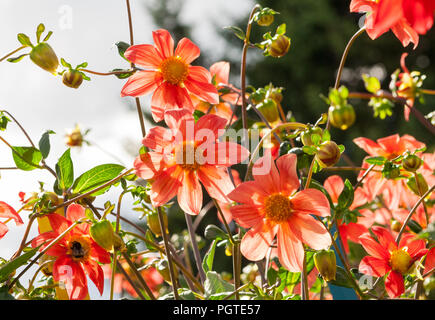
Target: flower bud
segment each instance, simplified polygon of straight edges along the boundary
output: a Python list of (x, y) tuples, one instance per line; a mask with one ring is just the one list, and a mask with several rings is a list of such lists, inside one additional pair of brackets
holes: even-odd
[(345, 105), (340, 105), (330, 106), (328, 111), (328, 115), (330, 120), (331, 125), (342, 130), (346, 130), (347, 129), (355, 122), (355, 118), (356, 118), (354, 109), (351, 105), (347, 104), (343, 104)]
[(314, 142), (312, 140), (312, 135), (315, 134), (319, 135), (321, 137), (323, 133), (322, 129), (319, 127), (312, 127), (314, 128), (309, 128), (309, 129), (301, 133), (301, 136), (300, 134), (301, 141), (304, 145), (305, 146), (310, 146), (314, 145)]
[(419, 173), (418, 173), (413, 176), (409, 178), (408, 177), (407, 184), (408, 186), (416, 195), (421, 196), (427, 192), (428, 190), (428, 185), (424, 177)]
[[(160, 226), (159, 217), (157, 212), (153, 212), (153, 213), (147, 215), (147, 225), (152, 232), (158, 237), (162, 235)], [(168, 218), (166, 213), (162, 212), (163, 219), (165, 226), (166, 232), (168, 232)]]
[(233, 244), (232, 246), (231, 242), (228, 241), (225, 248), (225, 252), (226, 256), (232, 256), (233, 252)]
[(40, 266), (44, 265), (41, 270), (45, 276), (51, 276), (53, 271), (53, 265), (56, 258), (45, 254), (38, 260)]
[(54, 51), (48, 43), (42, 42), (35, 46), (30, 53), (30, 59), (37, 65), (43, 69), (55, 75), (56, 75), (56, 71), (59, 65), (58, 59)]
[(325, 281), (328, 281), (335, 280), (336, 276), (336, 258), (335, 254), (333, 250), (322, 250), (320, 251), (315, 253), (314, 256), (314, 262), (316, 267), (321, 275)]
[[(155, 266), (156, 269), (160, 274), (166, 282), (171, 283), (170, 270), (169, 271), (168, 261), (163, 259), (162, 258)], [(178, 272), (174, 264), (174, 272), (176, 278), (178, 273)]]
[(112, 250), (114, 243), (114, 233), (112, 225), (109, 220), (104, 220), (94, 223), (90, 228), (90, 234), (92, 238), (96, 243), (107, 251), (108, 251)]
[(402, 225), (399, 221), (395, 220), (392, 220), (390, 226), (392, 231), (399, 232), (402, 226)]
[(119, 251), (124, 251), (126, 249), (125, 246), (125, 245), (122, 239), (117, 233), (113, 232), (113, 246), (114, 250)]
[(327, 141), (322, 143), (319, 147), (315, 157), (321, 167), (330, 167), (337, 163), (339, 160), (341, 155), (340, 150), (336, 143), (332, 141)]
[(404, 157), (402, 161), (403, 168), (408, 171), (413, 172), (417, 171), (420, 167), (422, 165), (422, 161), (418, 156), (409, 154)]
[(269, 26), (273, 23), (274, 19), (274, 15), (272, 14), (264, 14), (260, 16), (257, 21), (257, 24), (261, 26), (265, 26), (265, 27)]
[(83, 77), (81, 73), (79, 71), (71, 69), (65, 72), (62, 77), (62, 81), (66, 86), (77, 89), (82, 83), (83, 81)]
[(267, 52), (273, 57), (277, 57), (278, 58), (283, 56), (288, 52), (291, 43), (290, 38), (284, 35), (279, 35), (277, 38), (271, 41), (267, 48)]
[(278, 120), (279, 119), (279, 115), (278, 111), (277, 104), (274, 100), (270, 98), (265, 98), (264, 101), (257, 105), (257, 110), (261, 112), (268, 122), (274, 122)]
[(80, 128), (77, 124), (76, 127), (68, 133), (67, 133), (65, 137), (66, 137), (65, 142), (68, 146), (73, 147), (78, 147), (82, 146), (83, 140), (84, 142), (83, 136), (81, 132)]

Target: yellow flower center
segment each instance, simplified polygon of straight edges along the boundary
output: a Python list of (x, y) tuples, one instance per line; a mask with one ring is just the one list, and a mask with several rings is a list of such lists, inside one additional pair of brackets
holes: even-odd
[(205, 163), (205, 158), (201, 149), (196, 147), (195, 143), (191, 142), (184, 142), (175, 148), (175, 160), (177, 164), (181, 166), (185, 170), (194, 171), (198, 169), (202, 165)]
[(164, 80), (174, 85), (178, 85), (182, 84), (187, 77), (189, 73), (189, 66), (183, 61), (178, 57), (169, 57), (161, 62), (160, 66), (160, 70), (162, 74)]
[(90, 244), (90, 240), (88, 237), (80, 236), (74, 236), (68, 241), (67, 245), (68, 249), (67, 254), (71, 256), (74, 261), (79, 262), (85, 261), (89, 258), (91, 246)]
[(393, 271), (400, 272), (398, 273), (404, 274), (407, 272), (410, 267), (412, 263), (412, 259), (408, 252), (407, 252), (405, 248), (395, 250), (391, 253), (390, 262), (391, 267)]
[(266, 218), (272, 220), (273, 222), (280, 223), (285, 221), (289, 219), (293, 211), (291, 201), (288, 197), (278, 193), (279, 194), (274, 194), (268, 197), (265, 201), (265, 208)]

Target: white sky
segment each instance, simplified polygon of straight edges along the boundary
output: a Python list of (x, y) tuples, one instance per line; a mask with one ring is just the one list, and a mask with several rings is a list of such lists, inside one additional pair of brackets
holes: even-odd
[[(50, 128), (58, 134), (50, 136), (52, 149), (47, 161), (53, 169), (57, 160), (66, 149), (64, 142), (64, 133), (78, 122), (82, 128), (92, 128), (88, 138), (106, 150), (116, 155), (128, 166), (132, 166), (134, 156), (125, 150), (138, 150), (140, 146), (140, 128), (135, 109), (129, 108), (130, 98), (120, 98), (120, 91), (125, 81), (112, 77), (91, 76), (92, 82), (85, 81), (77, 91), (63, 85), (60, 77), (56, 77), (36, 66), (27, 58), (16, 64), (5, 62), (0, 63), (0, 108), (10, 111), (26, 129), (36, 144), (43, 132)], [(49, 42), (59, 57), (63, 57), (74, 66), (85, 61), (89, 63), (88, 69), (103, 72), (116, 68), (128, 68), (128, 64), (119, 57), (114, 43), (118, 41), (129, 41), (126, 6), (124, 0), (0, 0), (0, 57), (20, 46), (15, 35), (25, 33), (35, 42), (35, 28), (42, 21), (47, 29), (54, 32)], [(192, 25), (193, 41), (211, 58), (218, 60), (226, 49), (223, 41), (218, 39), (216, 26), (225, 27), (235, 18), (248, 16), (252, 0), (234, 1), (227, 0), (215, 1), (186, 0), (181, 16), (183, 21)], [(29, 172), (17, 171), (2, 171), (0, 181), (0, 201), (5, 201), (18, 210), (19, 206), (18, 192), (38, 191), (38, 181), (45, 181), (48, 189), (54, 182), (50, 174), (39, 169)], [(84, 146), (81, 150), (72, 150), (75, 177), (98, 164), (118, 162), (97, 148)], [(135, 38), (135, 43), (152, 43), (151, 30), (158, 28), (151, 24), (152, 19), (147, 15), (143, 0), (131, 0)], [(16, 250), (25, 228), (9, 224), (10, 231), (0, 242), (0, 257), (9, 258)], [(24, 146), (29, 144), (14, 124), (10, 124), (7, 132), (0, 135), (15, 146)], [(0, 144), (0, 167), (14, 166), (10, 150), (5, 145)], [(109, 199), (116, 200), (116, 192), (112, 191), (97, 200), (97, 206)], [(144, 109), (148, 104), (148, 97), (141, 99)], [(95, 289), (91, 289), (91, 296), (96, 299)], [(37, 235), (34, 227), (29, 238)], [(26, 212), (21, 217), (27, 222)], [(132, 212), (128, 217), (134, 219)], [(105, 298), (108, 292), (106, 284)], [(128, 201), (123, 207), (128, 207)]]

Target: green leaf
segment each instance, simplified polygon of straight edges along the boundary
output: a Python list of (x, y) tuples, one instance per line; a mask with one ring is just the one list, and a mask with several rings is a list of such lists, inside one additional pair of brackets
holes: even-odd
[(42, 155), (40, 151), (33, 147), (12, 147), (12, 151), (13, 159), (17, 167), (18, 168), (25, 171), (30, 171), (35, 169), (40, 168), (39, 164), (42, 159)]
[(72, 67), (70, 63), (66, 62), (67, 61), (63, 58), (61, 58), (60, 61), (62, 65), (63, 66), (67, 68), (72, 69)]
[(376, 77), (371, 77), (365, 74), (362, 76), (365, 84), (366, 90), (372, 93), (376, 93), (381, 89), (381, 85), (379, 81)]
[(2, 287), (0, 287), (0, 300), (15, 300), (15, 298), (9, 293), (8, 286), (6, 285)]
[(2, 112), (0, 112), (0, 131), (5, 131), (7, 127), (7, 125), (11, 120)]
[(234, 286), (231, 284), (223, 280), (219, 274), (213, 271), (210, 271), (206, 273), (206, 280), (204, 283), (205, 296), (208, 297), (214, 294), (226, 292), (230, 292), (234, 291)]
[(215, 240), (214, 239), (210, 247), (210, 248), (205, 255), (203, 260), (202, 267), (205, 273), (206, 272), (212, 271), (213, 264), (216, 246), (217, 245), (217, 241)]
[(74, 179), (73, 164), (72, 160), (70, 156), (70, 149), (67, 149), (64, 153), (59, 159), (56, 165), (56, 171), (58, 178), (57, 182), (57, 186), (60, 190), (64, 191), (68, 189), (73, 183)]
[(387, 159), (386, 158), (381, 156), (376, 156), (378, 157), (371, 157), (364, 160), (366, 162), (370, 164), (379, 165), (383, 165)]
[(336, 278), (337, 279), (329, 281), (329, 285), (330, 284), (337, 286), (345, 287), (350, 288), (354, 288), (354, 284), (348, 279), (346, 272), (342, 267), (338, 266), (337, 265)]
[(227, 239), (228, 237), (227, 233), (215, 225), (211, 224), (207, 226), (204, 232), (204, 235), (206, 239), (213, 240), (220, 240)]
[(276, 34), (281, 35), (286, 33), (286, 24), (285, 23), (281, 24), (281, 25), (277, 27), (276, 32)]
[(42, 34), (45, 30), (45, 27), (43, 23), (40, 23), (37, 28), (36, 32), (37, 42), (38, 43), (40, 42), (40, 38)]
[(50, 150), (50, 144), (49, 135), (51, 134), (55, 134), (55, 132), (51, 130), (47, 130), (42, 136), (39, 142), (39, 148), (41, 152), (43, 158), (46, 159), (49, 154)]
[(317, 148), (313, 146), (303, 146), (302, 148), (303, 152), (307, 154), (312, 155), (316, 154), (317, 150)]
[(130, 44), (127, 43), (122, 41), (120, 41), (115, 44), (117, 46), (119, 55), (124, 59), (128, 61), (125, 57), (124, 54), (126, 50), (130, 47)]
[(236, 36), (240, 39), (243, 40), (245, 40), (246, 36), (244, 31), (240, 28), (235, 26), (226, 26), (228, 27), (224, 27), (224, 29), (229, 30), (231, 30), (234, 34)]
[(32, 42), (31, 44), (30, 38), (26, 35), (22, 33), (19, 33), (17, 36), (18, 41), (24, 46), (26, 46), (33, 47)]
[(352, 205), (354, 198), (354, 191), (353, 187), (351, 183), (347, 178), (344, 183), (344, 187), (342, 192), (341, 193), (338, 198), (338, 203), (337, 207), (341, 210), (349, 208), (350, 205)]
[[(124, 168), (123, 166), (116, 164), (103, 164), (95, 167), (84, 173), (75, 180), (73, 187), (73, 193), (77, 194), (80, 193), (85, 193), (94, 189), (100, 186), (118, 176)], [(92, 194), (93, 196), (102, 194), (110, 188), (109, 186), (101, 190)]]
[(26, 252), (20, 256), (12, 260), (5, 264), (0, 267), (0, 282), (2, 282), (6, 280), (9, 276), (12, 273), (18, 268), (22, 266), (27, 263), (27, 261), (31, 258), (36, 254), (40, 247), (38, 247), (30, 250)]
[(16, 63), (22, 60), (24, 57), (30, 55), (28, 54), (23, 54), (17, 57), (8, 58), (7, 61), (12, 63)]
[(84, 62), (76, 66), (76, 69), (82, 68), (86, 68), (88, 65), (88, 63), (86, 62)]
[(53, 33), (54, 32), (50, 31), (48, 33), (43, 40), (43, 42), (44, 42), (48, 41), (51, 36)]

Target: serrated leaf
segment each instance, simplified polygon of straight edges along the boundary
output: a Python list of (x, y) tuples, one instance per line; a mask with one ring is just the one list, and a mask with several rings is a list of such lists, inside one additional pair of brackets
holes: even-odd
[(18, 41), (24, 46), (26, 46), (33, 47), (33, 46), (31, 42), (29, 37), (23, 33), (19, 33), (17, 36)]
[(206, 281), (204, 282), (204, 286), (205, 296), (208, 297), (214, 294), (228, 292), (230, 292), (234, 290), (234, 286), (231, 284), (223, 280), (219, 274), (213, 271), (210, 271), (206, 273)]
[(246, 36), (244, 31), (240, 28), (235, 26), (226, 26), (228, 27), (224, 27), (224, 29), (229, 30), (231, 30), (234, 34), (236, 36), (240, 39), (243, 40), (245, 40)]
[(212, 271), (213, 264), (214, 260), (214, 257), (217, 243), (216, 239), (215, 241), (214, 239), (209, 249), (205, 255), (203, 260), (202, 267), (205, 273)]
[(7, 61), (11, 63), (16, 63), (22, 60), (24, 57), (30, 55), (28, 54), (23, 54), (17, 57), (8, 58)]
[(43, 158), (46, 159), (49, 154), (51, 146), (50, 145), (49, 135), (51, 134), (55, 134), (55, 132), (51, 130), (47, 130), (42, 136), (39, 142), (39, 149), (41, 152)]
[(385, 157), (379, 156), (378, 157), (374, 157), (366, 158), (364, 161), (370, 164), (379, 165), (383, 165), (387, 159)]
[(38, 43), (40, 42), (40, 38), (42, 34), (45, 30), (45, 27), (43, 23), (40, 23), (37, 28), (36, 32), (37, 42)]
[(25, 171), (30, 171), (35, 169), (40, 168), (39, 164), (42, 159), (42, 155), (40, 151), (33, 147), (12, 147), (12, 151), (13, 159), (17, 167), (18, 168)]
[(9, 276), (12, 273), (18, 268), (22, 266), (27, 263), (27, 261), (31, 258), (36, 254), (40, 247), (38, 247), (30, 250), (26, 252), (20, 256), (12, 260), (5, 264), (0, 267), (0, 282), (2, 282), (6, 280)]
[(344, 183), (344, 187), (342, 192), (341, 193), (338, 198), (338, 203), (337, 208), (341, 210), (349, 208), (352, 204), (354, 199), (354, 191), (353, 187), (351, 183), (347, 178)]
[(57, 187), (61, 190), (67, 190), (73, 183), (74, 179), (73, 164), (72, 160), (70, 156), (70, 149), (67, 149), (64, 153), (59, 159), (56, 165), (56, 172), (58, 177), (57, 182)]
[[(73, 193), (77, 194), (81, 193), (85, 193), (94, 189), (100, 186), (118, 176), (124, 168), (123, 166), (116, 164), (104, 164), (95, 167), (84, 173), (76, 179), (73, 185)], [(92, 194), (93, 196), (102, 194), (110, 188), (109, 186), (101, 190)]]

